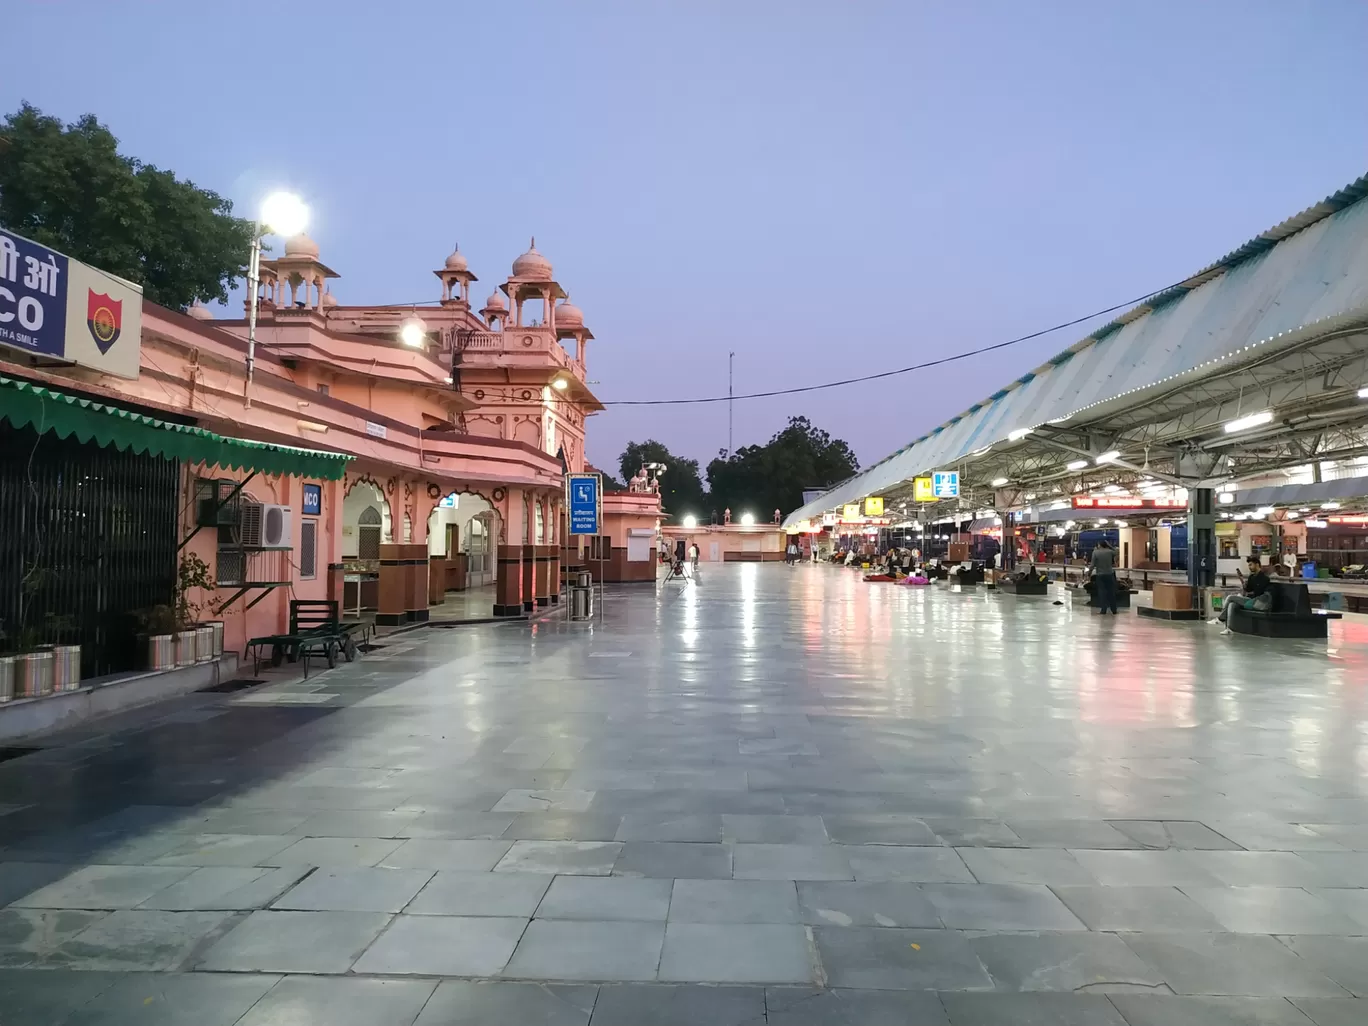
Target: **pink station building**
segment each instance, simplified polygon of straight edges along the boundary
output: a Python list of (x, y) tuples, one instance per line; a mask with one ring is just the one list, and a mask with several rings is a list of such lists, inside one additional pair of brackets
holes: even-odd
[[(584, 471), (587, 419), (603, 408), (585, 379), (593, 335), (534, 244), (512, 263), (511, 274), (476, 308), (470, 292), (478, 280), (460, 251), (436, 269), (435, 306), (345, 306), (332, 292), (333, 271), (309, 237), (288, 238), (278, 259), (262, 260), (254, 369), (247, 382), (248, 319), (219, 319), (198, 303), (184, 313), (143, 302), (136, 372), (115, 376), (83, 364), (44, 360), (0, 344), (0, 407), (14, 399), (46, 404), (25, 415), (0, 413), (11, 449), (71, 418), (110, 415), (89, 429), (74, 427), (36, 447), (113, 490), (117, 461), (155, 460), (128, 470), (133, 507), (165, 509), (161, 528), (139, 527), (138, 539), (165, 530), (167, 537), (135, 544), (151, 554), (136, 571), (114, 571), (101, 599), (90, 598), (76, 582), (48, 601), (80, 606), (73, 618), (85, 677), (130, 669), (131, 610), (153, 598), (167, 602), (179, 559), (192, 552), (208, 563), (218, 585), (209, 599), (221, 605), (225, 650), (240, 650), (249, 638), (285, 631), (291, 599), (334, 599), (347, 615), (372, 614), (380, 626), (423, 622), (434, 608), (455, 608), (461, 618), (522, 616), (559, 602), (563, 564), (583, 564), (608, 580), (642, 579), (640, 548), (654, 577), (654, 536), (660, 513), (658, 495), (606, 494), (602, 537), (572, 540), (565, 531), (564, 473)], [(126, 432), (156, 426), (176, 444), (129, 442)], [(9, 471), (16, 479), (34, 471), (20, 460)]]

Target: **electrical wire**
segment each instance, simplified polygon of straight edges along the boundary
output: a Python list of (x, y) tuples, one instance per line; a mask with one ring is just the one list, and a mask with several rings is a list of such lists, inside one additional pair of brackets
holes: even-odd
[(605, 400), (601, 403), (606, 407), (621, 406), (649, 406), (703, 404), (782, 396), (812, 392), (890, 378), (959, 361), (1003, 349), (1065, 329), (1113, 312), (1138, 305), (1176, 286), (1171, 286), (1147, 293), (1135, 299), (1121, 303), (1005, 341), (901, 368), (816, 384), (729, 396), (725, 395), (694, 398), (677, 399)]

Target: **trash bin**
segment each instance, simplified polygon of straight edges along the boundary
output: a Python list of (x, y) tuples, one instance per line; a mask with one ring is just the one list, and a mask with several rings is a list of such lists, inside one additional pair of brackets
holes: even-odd
[(577, 585), (571, 589), (570, 604), (571, 620), (586, 620), (592, 616), (592, 592), (591, 588)]

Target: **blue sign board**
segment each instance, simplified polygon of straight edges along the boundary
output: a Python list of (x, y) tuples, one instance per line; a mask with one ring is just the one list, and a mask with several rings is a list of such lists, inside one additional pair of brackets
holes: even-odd
[(138, 378), (141, 335), (141, 293), (137, 286), (0, 228), (0, 346), (15, 348), (32, 355), (73, 363), (129, 378)]
[(955, 498), (959, 497), (959, 474), (955, 471), (947, 472), (933, 472), (932, 477), (932, 485), (934, 497), (938, 499)]
[(600, 502), (601, 494), (601, 477), (596, 474), (572, 474), (567, 476), (567, 490), (569, 533), (573, 535), (596, 535), (600, 533), (601, 510)]
[(6, 232), (0, 244), (0, 342), (35, 353), (61, 358), (65, 355), (67, 303), (68, 257)]
[(308, 516), (316, 516), (321, 515), (321, 486), (317, 484), (303, 484), (302, 489), (302, 514)]

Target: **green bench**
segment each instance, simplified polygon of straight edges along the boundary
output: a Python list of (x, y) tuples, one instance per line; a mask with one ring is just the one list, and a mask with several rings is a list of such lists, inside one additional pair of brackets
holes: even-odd
[(254, 674), (259, 673), (263, 650), (269, 650), (268, 664), (276, 668), (284, 661), (303, 661), (305, 677), (309, 674), (310, 657), (320, 656), (326, 659), (329, 668), (335, 667), (339, 652), (349, 662), (355, 657), (357, 650), (356, 633), (365, 638), (366, 626), (360, 623), (347, 623), (340, 620), (337, 602), (330, 600), (292, 600), (289, 607), (290, 620), (288, 633), (251, 638), (244, 649), (244, 660), (250, 651), (253, 659)]

